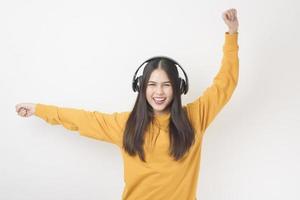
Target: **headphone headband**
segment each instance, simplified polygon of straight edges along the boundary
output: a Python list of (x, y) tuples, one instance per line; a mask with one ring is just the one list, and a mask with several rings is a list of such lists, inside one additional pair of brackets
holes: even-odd
[(137, 74), (139, 70), (144, 64), (149, 62), (155, 59), (166, 59), (170, 61), (176, 65), (179, 66), (185, 77), (185, 80), (179, 78), (181, 82), (180, 84), (181, 89), (180, 87), (182, 93), (185, 94), (188, 92), (188, 78), (185, 71), (184, 70), (178, 62), (171, 58), (164, 56), (155, 56), (153, 57), (148, 59), (141, 64), (137, 69), (134, 75), (132, 85), (133, 91), (139, 91), (139, 87), (137, 85), (139, 81), (138, 80), (141, 76), (137, 78), (136, 77)]

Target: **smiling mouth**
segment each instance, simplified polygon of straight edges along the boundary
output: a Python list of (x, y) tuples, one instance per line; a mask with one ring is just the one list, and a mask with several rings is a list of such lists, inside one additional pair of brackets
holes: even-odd
[(163, 104), (165, 102), (166, 98), (153, 98), (154, 102), (159, 105)]

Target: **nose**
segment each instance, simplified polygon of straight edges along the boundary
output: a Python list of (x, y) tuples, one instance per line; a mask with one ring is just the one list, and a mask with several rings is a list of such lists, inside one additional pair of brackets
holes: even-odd
[(156, 88), (156, 93), (160, 94), (164, 93), (163, 88), (162, 86), (158, 85)]

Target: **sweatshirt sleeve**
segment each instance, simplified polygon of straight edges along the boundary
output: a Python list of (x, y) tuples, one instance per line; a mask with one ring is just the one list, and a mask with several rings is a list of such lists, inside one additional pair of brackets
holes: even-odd
[(238, 32), (231, 34), (225, 31), (225, 42), (223, 46), (223, 55), (220, 69), (216, 76), (214, 77), (213, 82), (203, 93), (203, 94), (194, 101), (186, 105), (187, 113), (194, 127), (198, 130), (203, 134), (212, 121), (224, 106), (230, 99), (236, 87), (238, 82), (239, 70), (239, 63), (238, 52), (239, 48), (238, 41)]
[(79, 131), (80, 135), (118, 145), (119, 147), (122, 143), (122, 139), (123, 131), (127, 118), (128, 112), (115, 112), (110, 114), (96, 111), (89, 111), (81, 109), (69, 108), (54, 106), (55, 105), (36, 104), (35, 112), (35, 116), (39, 117), (48, 123), (54, 125), (61, 125), (65, 128), (72, 131)]

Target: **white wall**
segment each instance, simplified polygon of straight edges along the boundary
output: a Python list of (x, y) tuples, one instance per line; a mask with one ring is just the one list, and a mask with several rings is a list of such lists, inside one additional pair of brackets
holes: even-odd
[(227, 28), (221, 17), (222, 12), (230, 8), (237, 8), (239, 21), (240, 71), (239, 85), (230, 101), (207, 130), (203, 143), (202, 156), (198, 189), (198, 200), (279, 200), (284, 199), (295, 200), (300, 198), (299, 185), (300, 181), (300, 137), (299, 22), (299, 3), (295, 0), (269, 1), (216, 1), (173, 1), (169, 0), (133, 1), (112, 0), (100, 1), (72, 1), (68, 0), (44, 1), (0, 1), (0, 75), (1, 109), (0, 122), (2, 127), (0, 145), (0, 199), (7, 200), (57, 199), (88, 200), (106, 199), (111, 200), (120, 199), (123, 188), (123, 164), (119, 150), (111, 144), (82, 137), (77, 133), (69, 131), (60, 126), (51, 126), (37, 117), (21, 118), (15, 113), (15, 104), (25, 102), (52, 104), (60, 106), (81, 108), (106, 112), (130, 110), (137, 95), (131, 89), (132, 77), (137, 67), (147, 58), (157, 55), (166, 55), (175, 59), (185, 68), (190, 80), (190, 90), (187, 96), (183, 96), (183, 103), (187, 103), (197, 98), (212, 81), (220, 66), (225, 32)]

